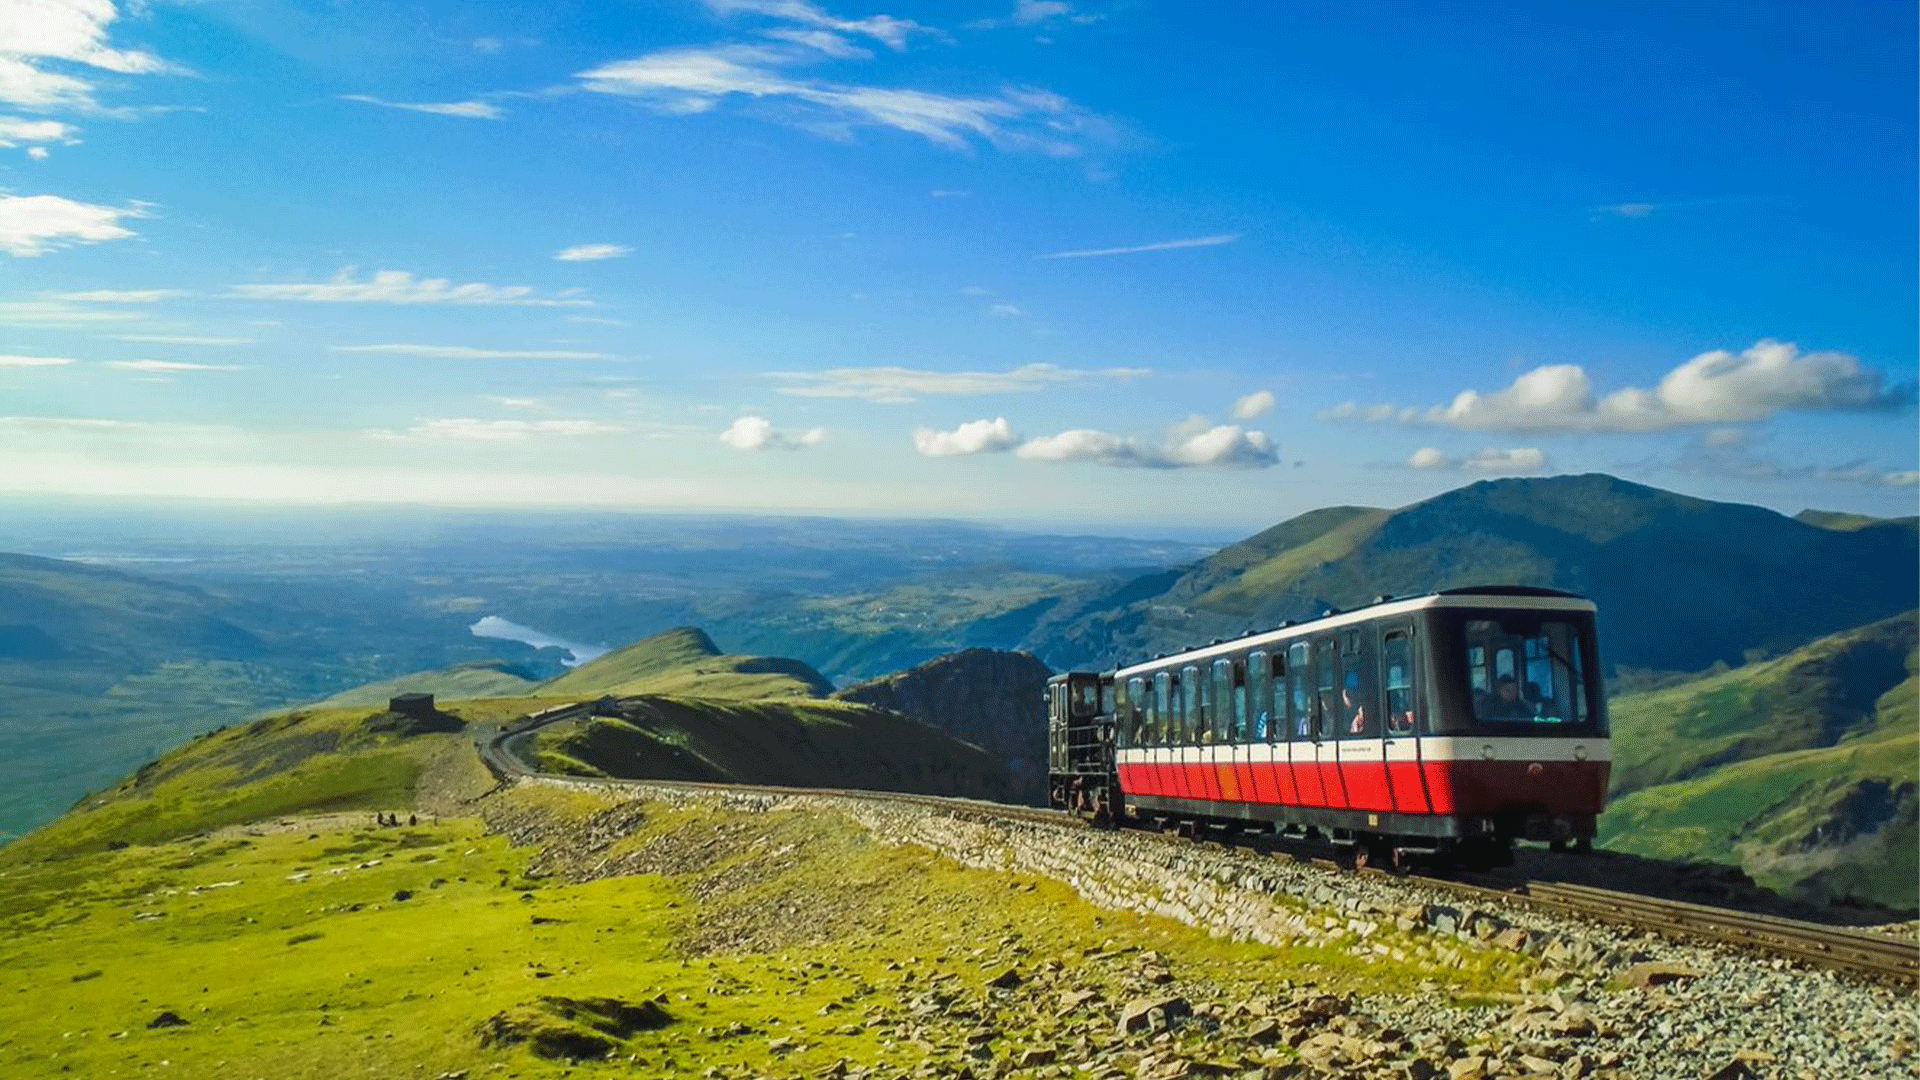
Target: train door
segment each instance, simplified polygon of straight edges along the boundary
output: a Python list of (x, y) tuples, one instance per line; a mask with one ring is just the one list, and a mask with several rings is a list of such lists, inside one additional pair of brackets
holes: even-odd
[(1310, 643), (1299, 641), (1290, 646), (1288, 654), (1289, 680), (1292, 690), (1292, 713), (1289, 731), (1289, 769), (1299, 796), (1299, 805), (1317, 807), (1329, 805), (1317, 765), (1318, 722), (1316, 712), (1315, 667)]
[(1382, 721), (1378, 693), (1379, 667), (1374, 646), (1374, 627), (1362, 625), (1340, 633), (1342, 666), (1336, 739), (1341, 775), (1350, 809), (1374, 812), (1391, 811), (1394, 803), (1388, 784)]
[(1193, 699), (1194, 685), (1183, 670), (1175, 676), (1172, 685), (1172, 701), (1177, 733), (1170, 756), (1168, 774), (1170, 795), (1182, 798), (1193, 798), (1189, 772), (1195, 751), (1193, 737), (1195, 703)]
[(1283, 646), (1274, 650), (1269, 659), (1270, 668), (1268, 692), (1264, 698), (1270, 710), (1265, 739), (1271, 763), (1268, 773), (1275, 803), (1297, 806), (1301, 801), (1291, 767), (1289, 743), (1292, 729), (1287, 651)]
[(1384, 722), (1383, 751), (1393, 810), (1404, 813), (1429, 813), (1430, 809), (1420, 755), (1418, 703), (1420, 698), (1416, 683), (1415, 638), (1412, 624), (1406, 623), (1383, 626), (1380, 664), (1382, 680), (1381, 702)]
[(1207, 669), (1197, 665), (1188, 665), (1182, 669), (1183, 681), (1188, 685), (1192, 748), (1189, 758), (1191, 765), (1185, 772), (1192, 798), (1209, 801), (1219, 800), (1220, 793), (1216, 767), (1213, 723), (1215, 712), (1210, 676)]
[(1314, 758), (1325, 805), (1332, 808), (1347, 808), (1349, 804), (1339, 757), (1339, 730), (1342, 719), (1341, 667), (1339, 653), (1340, 635), (1336, 633), (1317, 638), (1314, 643), (1315, 709), (1313, 735)]

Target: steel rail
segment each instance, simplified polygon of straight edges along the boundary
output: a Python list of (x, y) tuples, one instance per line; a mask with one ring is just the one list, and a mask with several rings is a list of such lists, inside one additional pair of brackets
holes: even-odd
[[(1358, 873), (1410, 879), (1453, 892), (1513, 902), (1684, 939), (1705, 939), (1725, 945), (1770, 953), (1793, 961), (1905, 984), (1920, 983), (1920, 941), (1854, 928), (1833, 926), (1575, 884), (1527, 880), (1497, 887), (1424, 874), (1402, 875), (1388, 870), (1366, 869)], [(922, 806), (976, 821), (1014, 820), (1074, 828), (1091, 827), (1085, 819), (1070, 812), (957, 797), (893, 792), (602, 777), (576, 777), (540, 772), (520, 758), (512, 745), (546, 724), (591, 716), (592, 706), (584, 703), (537, 713), (482, 734), (475, 744), (483, 762), (503, 784), (515, 778), (537, 778), (594, 786), (661, 788), (711, 794), (750, 794), (845, 798)], [(1330, 859), (1307, 860), (1335, 872), (1351, 872)], [(1275, 848), (1268, 855), (1288, 854)]]

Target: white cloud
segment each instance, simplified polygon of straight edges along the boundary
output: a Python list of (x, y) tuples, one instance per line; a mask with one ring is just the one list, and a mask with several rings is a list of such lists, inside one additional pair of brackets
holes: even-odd
[[(29, 120), (17, 117), (0, 116), (0, 147), (14, 147), (23, 144), (57, 142), (70, 145), (79, 142), (74, 136), (77, 129), (68, 124), (52, 120)], [(35, 146), (36, 151), (45, 149)]]
[(988, 314), (997, 317), (1017, 317), (1023, 314), (1022, 309), (1015, 305), (1006, 303), (993, 303), (987, 309)]
[(151, 373), (206, 370), (215, 371), (229, 371), (244, 370), (242, 365), (224, 365), (142, 359), (127, 361), (106, 361), (105, 366), (110, 368)]
[(541, 297), (529, 286), (499, 286), (482, 283), (453, 284), (447, 279), (417, 279), (409, 271), (377, 270), (366, 282), (353, 279), (353, 269), (347, 268), (325, 283), (259, 284), (235, 285), (229, 295), (251, 299), (314, 302), (359, 302), (401, 304), (503, 305), (565, 307), (591, 306), (591, 301), (567, 296)]
[(1796, 345), (1764, 340), (1739, 354), (1721, 350), (1701, 354), (1669, 371), (1653, 389), (1626, 388), (1598, 398), (1584, 369), (1577, 365), (1545, 365), (1521, 375), (1508, 388), (1488, 394), (1463, 390), (1450, 404), (1423, 409), (1412, 406), (1343, 404), (1320, 413), (1322, 419), (1352, 419), (1434, 425), (1474, 431), (1571, 433), (1627, 433), (1660, 431), (1689, 426), (1752, 422), (1790, 411), (1889, 411), (1910, 403), (1914, 396), (1911, 384), (1888, 387), (1883, 373), (1866, 368), (1855, 356), (1834, 352), (1801, 353)]
[(1005, 17), (977, 20), (966, 25), (971, 29), (1032, 28), (1051, 23), (1068, 22), (1082, 24), (1098, 22), (1103, 16), (1075, 12), (1073, 5), (1062, 0), (1016, 0), (1013, 11)]
[(623, 320), (612, 318), (589, 316), (567, 316), (565, 321), (580, 324), (621, 327), (628, 326), (627, 322)]
[(1628, 202), (1594, 207), (1591, 212), (1597, 215), (1633, 219), (1641, 219), (1649, 217), (1662, 208), (1662, 204), (1646, 202)]
[(35, 146), (27, 148), (26, 153), (29, 158), (35, 160), (46, 160), (49, 156), (49, 151), (43, 146)]
[(24, 196), (0, 195), (0, 250), (17, 257), (36, 257), (64, 247), (127, 238), (136, 234), (119, 224), (120, 219), (146, 216), (138, 207), (121, 208), (79, 202), (52, 195)]
[(826, 437), (825, 429), (817, 427), (798, 433), (781, 431), (774, 428), (771, 422), (762, 417), (749, 415), (738, 418), (719, 436), (720, 441), (737, 450), (753, 452), (771, 449), (785, 449), (794, 450), (819, 445)]
[(351, 94), (339, 96), (343, 100), (371, 104), (388, 108), (464, 118), (499, 119), (505, 114), (498, 107), (486, 102), (475, 100), (447, 103), (409, 103), (389, 101), (370, 95)]
[(1032, 439), (1015, 450), (1020, 458), (1044, 461), (1085, 461), (1115, 467), (1167, 469), (1190, 468), (1266, 468), (1278, 463), (1277, 449), (1265, 433), (1231, 425), (1208, 425), (1204, 419), (1196, 417), (1169, 430), (1165, 438), (1157, 444), (1091, 429), (1076, 429)]
[(1049, 259), (1101, 257), (1191, 248), (1217, 246), (1233, 243), (1241, 238), (1241, 234), (1221, 234), (1195, 238), (1164, 241), (1131, 246), (1107, 248), (1064, 251), (1045, 254), (1037, 257)]
[(486, 399), (504, 407), (511, 408), (535, 410), (545, 410), (551, 407), (544, 399), (524, 397), (494, 396), (488, 396)]
[(163, 289), (126, 290), (97, 290), (44, 294), (55, 300), (89, 303), (146, 304), (188, 295), (187, 291)]
[(76, 361), (66, 358), (12, 355), (0, 355), (0, 368), (15, 368), (61, 366), (70, 365)]
[(1238, 420), (1253, 420), (1271, 411), (1275, 404), (1275, 397), (1270, 391), (1262, 389), (1237, 399), (1231, 411), (1232, 418)]
[(182, 70), (144, 51), (111, 49), (107, 43), (110, 26), (120, 14), (112, 0), (0, 0), (0, 101), (36, 107), (91, 107), (93, 85), (74, 75), (46, 70), (37, 65), (52, 60), (122, 74), (178, 73)]
[(1003, 416), (990, 420), (982, 419), (961, 424), (953, 431), (940, 431), (924, 427), (916, 428), (912, 435), (916, 453), (930, 457), (949, 457), (1008, 451), (1017, 446), (1021, 440)]
[(404, 431), (367, 430), (366, 437), (386, 441), (446, 441), (518, 442), (538, 437), (573, 437), (624, 432), (623, 427), (585, 419), (517, 420), (483, 420), (471, 418), (422, 419)]
[(763, 16), (832, 32), (854, 34), (869, 37), (896, 51), (904, 51), (909, 36), (915, 33), (933, 33), (929, 29), (915, 22), (884, 15), (873, 16), (863, 19), (843, 19), (832, 16), (818, 6), (803, 0), (706, 0), (708, 6), (723, 14), (745, 13)]
[(924, 396), (966, 396), (1033, 391), (1049, 385), (1091, 378), (1131, 379), (1152, 374), (1148, 368), (1069, 369), (1050, 364), (1031, 364), (1000, 372), (941, 372), (900, 367), (841, 368), (809, 373), (768, 373), (773, 377), (797, 384), (781, 388), (778, 392), (792, 396), (861, 399), (877, 403), (898, 404), (913, 402)]
[(333, 352), (386, 354), (430, 358), (459, 359), (474, 359), (593, 361), (612, 359), (608, 354), (596, 352), (541, 350), (518, 351), (487, 349), (452, 345), (384, 344), (336, 345), (328, 347)]
[(557, 253), (554, 258), (559, 261), (592, 261), (608, 259), (624, 256), (631, 253), (631, 247), (616, 244), (600, 243), (578, 245), (567, 248)]
[(194, 346), (227, 346), (253, 343), (258, 339), (245, 337), (234, 337), (148, 334), (117, 334), (107, 335), (110, 339), (130, 342), (166, 344)]
[(1527, 474), (1545, 472), (1550, 468), (1548, 459), (1544, 452), (1536, 448), (1483, 449), (1460, 459), (1454, 459), (1435, 448), (1418, 449), (1408, 458), (1407, 467), (1419, 470), (1435, 470), (1511, 474)]
[(1066, 157), (1077, 156), (1089, 142), (1113, 142), (1114, 126), (1058, 94), (1034, 88), (1004, 88), (997, 95), (978, 97), (846, 83), (788, 75), (783, 69), (835, 58), (834, 54), (789, 41), (669, 49), (606, 64), (577, 74), (586, 90), (633, 98), (667, 115), (698, 115), (725, 105), (764, 101), (790, 106), (767, 114), (772, 118), (831, 138), (849, 139), (857, 127), (878, 126), (913, 134), (948, 149), (965, 150), (980, 142), (1003, 150)]

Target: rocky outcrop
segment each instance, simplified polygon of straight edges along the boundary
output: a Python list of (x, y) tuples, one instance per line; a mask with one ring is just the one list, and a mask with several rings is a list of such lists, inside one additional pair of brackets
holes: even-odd
[(849, 687), (833, 697), (890, 710), (978, 746), (1007, 768), (1016, 800), (1033, 805), (1043, 805), (1046, 797), (1046, 736), (1045, 683), (1051, 672), (1043, 663), (1027, 653), (975, 648), (943, 656), (902, 673)]

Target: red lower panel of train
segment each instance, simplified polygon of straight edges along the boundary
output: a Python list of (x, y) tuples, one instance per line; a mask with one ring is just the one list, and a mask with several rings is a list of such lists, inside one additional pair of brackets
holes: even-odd
[(1478, 761), (1422, 762), (1231, 762), (1185, 763), (1121, 762), (1118, 767), (1122, 792), (1131, 795), (1416, 814), (1490, 814), (1519, 806), (1559, 816), (1596, 815), (1604, 808), (1610, 765), (1603, 761)]

